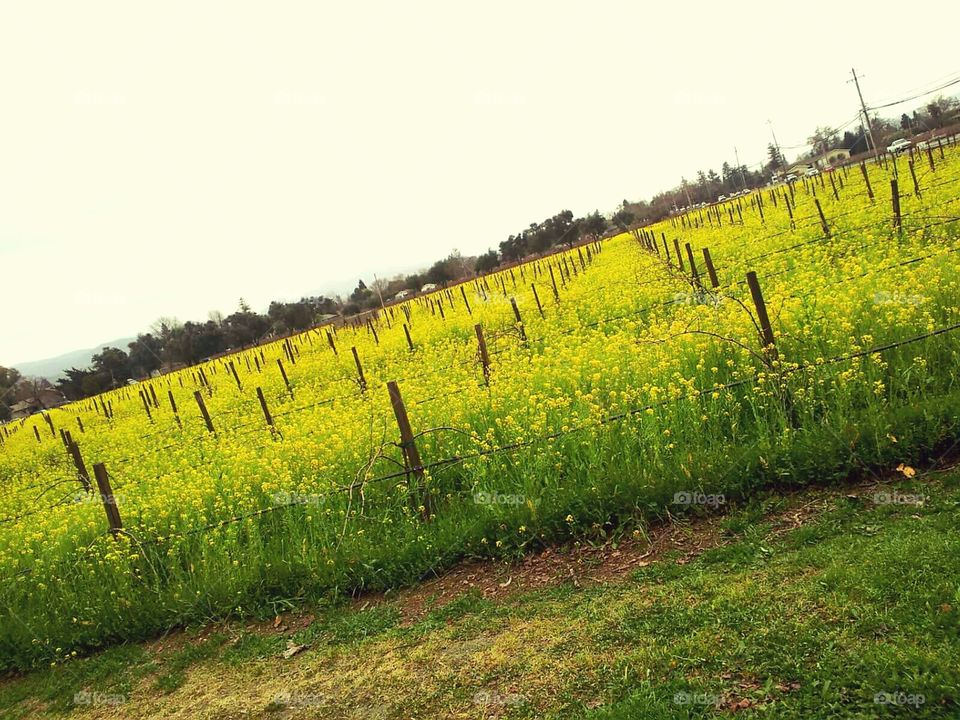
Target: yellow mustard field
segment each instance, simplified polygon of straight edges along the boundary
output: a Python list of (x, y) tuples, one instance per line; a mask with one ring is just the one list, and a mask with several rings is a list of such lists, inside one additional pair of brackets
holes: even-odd
[[(858, 165), (790, 185), (768, 188), (602, 241), (594, 241), (357, 318), (217, 359), (3, 426), (0, 434), (0, 667), (18, 668), (61, 661), (73, 653), (207, 619), (260, 614), (349, 592), (392, 588), (439, 571), (462, 558), (512, 554), (567, 538), (602, 537), (628, 522), (641, 523), (743, 495), (762, 485), (820, 482), (890, 464), (938, 461), (960, 436), (958, 221), (960, 217), (960, 149), (952, 145), (909, 156), (864, 165), (874, 198)], [(404, 442), (388, 383), (395, 381), (414, 439)], [(89, 491), (60, 432), (68, 430), (89, 476)], [(901, 220), (895, 223), (891, 179), (897, 181)], [(106, 508), (114, 508), (121, 524), (111, 533)], [(97, 483), (95, 464), (111, 486), (109, 495)]]

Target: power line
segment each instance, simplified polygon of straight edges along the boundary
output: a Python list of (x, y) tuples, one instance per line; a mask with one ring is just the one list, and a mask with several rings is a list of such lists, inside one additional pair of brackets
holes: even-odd
[(960, 84), (960, 78), (957, 78), (951, 81), (927, 91), (896, 101), (872, 107), (871, 109), (876, 110), (891, 107), (915, 100), (955, 85)]
[[(950, 86), (960, 79), (958, 72), (952, 72), (936, 79), (912, 88), (905, 90), (903, 94), (899, 93), (882, 99), (876, 107), (879, 108), (893, 105), (901, 101), (897, 100), (903, 95), (912, 96), (921, 96)], [(929, 84), (933, 84), (939, 86), (929, 90), (923, 90), (921, 89)]]

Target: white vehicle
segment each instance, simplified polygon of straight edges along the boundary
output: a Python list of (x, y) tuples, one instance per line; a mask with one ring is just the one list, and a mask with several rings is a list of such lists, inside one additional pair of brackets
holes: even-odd
[(395, 300), (402, 300), (408, 297), (411, 293), (411, 290), (405, 289), (398, 292), (394, 297)]
[(784, 178), (784, 182), (788, 184), (795, 182), (799, 179), (798, 178), (795, 174), (791, 173)]
[(727, 198), (727, 196), (723, 194), (722, 194), (718, 196), (717, 201), (718, 202), (722, 202), (726, 200)]
[(813, 177), (819, 175), (821, 171), (815, 167), (810, 167), (805, 171), (804, 175), (807, 177)]
[(887, 152), (896, 155), (908, 150), (912, 145), (911, 141), (904, 138), (895, 140), (887, 149)]
[(437, 290), (438, 286), (432, 283), (430, 283), (423, 286), (420, 291), (422, 293), (426, 293), (431, 292)]

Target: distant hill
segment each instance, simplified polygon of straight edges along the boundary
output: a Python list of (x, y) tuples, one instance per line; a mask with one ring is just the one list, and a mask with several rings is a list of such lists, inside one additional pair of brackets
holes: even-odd
[(127, 337), (104, 343), (92, 348), (72, 351), (55, 357), (17, 364), (15, 368), (25, 377), (41, 377), (54, 381), (59, 378), (64, 371), (72, 367), (83, 368), (88, 367), (91, 363), (92, 357), (106, 347), (115, 347), (126, 351), (128, 344), (136, 339), (135, 337)]

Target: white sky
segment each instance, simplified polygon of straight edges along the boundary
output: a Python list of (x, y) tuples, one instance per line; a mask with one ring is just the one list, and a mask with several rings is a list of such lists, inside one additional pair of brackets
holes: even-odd
[(781, 146), (800, 145), (818, 124), (841, 125), (859, 108), (849, 69), (856, 65), (868, 104), (900, 97), (960, 71), (956, 50), (960, 2), (927, 2), (917, 9), (835, 2), (780, 3), (500, 2), (132, 2), (0, 1), (0, 364), (10, 365), (144, 331), (160, 315), (203, 320), (211, 309), (232, 312), (241, 296), (262, 311), (270, 301), (351, 288), (358, 279), (429, 263), (456, 247), (468, 255), (488, 249), (522, 228), (568, 207), (575, 213), (612, 210), (622, 199), (641, 199), (732, 158), (735, 145), (744, 164), (763, 160), (772, 120)]

